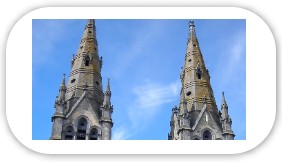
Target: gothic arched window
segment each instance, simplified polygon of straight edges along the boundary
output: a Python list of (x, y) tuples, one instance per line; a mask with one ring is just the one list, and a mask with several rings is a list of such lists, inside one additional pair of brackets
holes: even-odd
[(212, 140), (212, 135), (210, 131), (209, 130), (205, 130), (203, 134), (203, 140)]
[(65, 140), (73, 140), (74, 132), (74, 130), (72, 126), (68, 126), (65, 130)]
[(91, 129), (89, 139), (92, 140), (98, 140), (98, 130), (96, 128), (92, 128), (94, 129)]
[(85, 140), (86, 138), (87, 121), (85, 118), (80, 118), (82, 119), (79, 119), (78, 123), (77, 136), (77, 140)]

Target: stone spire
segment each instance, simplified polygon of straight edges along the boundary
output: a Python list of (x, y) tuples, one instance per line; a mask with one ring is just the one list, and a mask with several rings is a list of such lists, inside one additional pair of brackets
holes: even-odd
[(221, 118), (216, 104), (212, 88), (210, 81), (210, 76), (204, 62), (203, 56), (201, 52), (198, 39), (197, 39), (194, 21), (189, 21), (189, 33), (185, 57), (184, 65), (181, 69), (180, 73), (180, 77), (182, 85), (180, 95), (179, 107), (174, 108), (172, 112), (171, 123), (170, 121), (171, 130), (168, 136), (168, 139), (175, 140), (204, 140), (227, 139), (233, 139), (233, 135), (231, 128), (231, 120), (228, 115), (227, 106), (224, 95), (223, 96), (223, 114)]
[(110, 84), (110, 80), (108, 77), (108, 81), (105, 93), (104, 94), (104, 101), (102, 107), (101, 105), (102, 116), (100, 120), (100, 122), (102, 126), (105, 133), (103, 138), (104, 140), (108, 140), (111, 139), (111, 128), (113, 127), (112, 116), (113, 110), (113, 106), (111, 104), (111, 97)]
[[(86, 89), (95, 99), (98, 103), (102, 104), (103, 100), (102, 81), (101, 73), (102, 63), (102, 58), (99, 57), (98, 48), (98, 44), (96, 36), (95, 20), (89, 19), (85, 27), (82, 38), (80, 42), (79, 47), (75, 56), (73, 56), (72, 63), (72, 67), (67, 88), (66, 95), (66, 101), (74, 97), (79, 98), (83, 93)], [(87, 87), (84, 86), (87, 85)]]
[(197, 110), (200, 110), (203, 106), (204, 100), (204, 98), (207, 105), (207, 108), (211, 111), (215, 113), (217, 113), (217, 108), (214, 97), (210, 82), (210, 78), (206, 68), (202, 54), (200, 49), (198, 40), (196, 34), (195, 26), (194, 21), (190, 21), (189, 26), (189, 33), (187, 46), (186, 51), (184, 66), (184, 69), (182, 70), (181, 79), (182, 83), (181, 96), (184, 95), (187, 102), (189, 108), (192, 107), (192, 102), (194, 99), (194, 105)]
[(110, 82), (110, 78), (108, 78), (108, 81), (105, 93), (104, 94), (104, 99), (103, 106), (111, 106), (111, 97)]
[(66, 91), (65, 80), (65, 73), (63, 76), (62, 82), (60, 86), (59, 93), (56, 100), (55, 101), (55, 112), (51, 119), (53, 123), (52, 128), (52, 132), (51, 139), (57, 140), (61, 140), (62, 138), (61, 134), (62, 130), (63, 120), (65, 117), (64, 113), (64, 109), (66, 104), (65, 103), (65, 95)]
[(234, 134), (231, 127), (232, 125), (232, 120), (229, 116), (228, 111), (228, 107), (227, 103), (225, 99), (224, 92), (222, 92), (222, 97), (221, 112), (222, 112), (221, 119), (222, 123), (223, 135), (226, 140), (233, 140), (235, 135)]
[[(227, 106), (226, 100), (224, 94), (224, 90), (222, 93), (222, 103), (221, 108), (223, 108), (227, 110), (228, 108), (228, 104)], [(228, 112), (227, 113), (228, 115)]]
[(102, 86), (101, 68), (102, 68), (103, 61), (102, 57), (99, 57), (96, 33), (95, 20), (89, 19), (84, 29), (83, 35), (80, 41), (77, 53), (73, 55), (71, 62), (71, 70), (67, 86), (65, 84), (65, 75), (64, 75), (60, 88), (59, 94), (55, 102), (55, 112), (52, 118), (53, 125), (50, 139), (65, 140), (111, 140), (111, 130), (113, 126), (112, 118), (113, 108), (111, 104), (111, 98), (110, 83), (109, 78), (105, 93), (103, 93)]
[(66, 101), (65, 100), (66, 87), (65, 82), (65, 74), (63, 74), (63, 76), (62, 83), (61, 83), (58, 96), (57, 101), (62, 102)]

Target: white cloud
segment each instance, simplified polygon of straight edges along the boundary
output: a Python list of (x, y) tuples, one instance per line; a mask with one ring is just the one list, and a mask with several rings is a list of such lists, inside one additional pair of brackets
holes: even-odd
[(130, 134), (127, 128), (123, 125), (113, 130), (112, 140), (125, 140), (129, 138), (130, 136)]
[(148, 123), (156, 114), (160, 109), (163, 104), (169, 103), (176, 100), (178, 96), (180, 89), (180, 81), (176, 81), (168, 85), (164, 85), (153, 83), (148, 83), (144, 85), (133, 88), (134, 97), (133, 103), (134, 104), (130, 106), (128, 114), (134, 128), (135, 127), (146, 127), (146, 123)]
[(155, 109), (161, 105), (165, 103), (172, 102), (170, 101), (174, 100), (178, 93), (179, 87), (179, 82), (175, 82), (167, 86), (165, 85), (161, 85), (153, 83), (150, 83), (145, 85), (139, 86), (134, 88), (133, 91), (136, 97), (136, 101), (140, 108), (141, 110), (150, 108), (151, 109)]
[[(218, 68), (219, 71), (215, 74), (219, 74), (220, 78), (219, 79), (216, 83), (219, 85), (221, 90), (226, 89), (231, 83), (231, 81), (234, 81), (237, 79), (241, 79), (244, 72), (246, 68), (245, 65), (245, 59), (246, 53), (245, 49), (246, 45), (246, 37), (244, 31), (238, 31), (238, 32), (234, 34), (231, 45), (226, 48), (226, 52), (224, 54), (225, 57), (219, 58), (221, 59)], [(230, 80), (230, 78), (234, 79)]]
[(238, 69), (238, 65), (240, 65), (240, 61), (241, 61), (243, 56), (245, 56), (246, 50), (245, 52), (246, 41), (246, 37), (243, 31), (239, 31), (235, 36), (234, 38), (233, 45), (230, 49), (229, 54), (230, 52), (230, 57), (228, 61), (227, 74), (228, 76), (232, 74), (237, 67)]

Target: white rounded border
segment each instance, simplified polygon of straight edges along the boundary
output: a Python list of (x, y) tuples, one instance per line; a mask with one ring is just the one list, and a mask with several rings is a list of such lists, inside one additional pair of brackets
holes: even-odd
[[(8, 39), (6, 49), (6, 114), (9, 125), (16, 138), (23, 144), (30, 149), (40, 153), (57, 154), (232, 154), (246, 152), (258, 146), (267, 136), (271, 130), (275, 120), (276, 110), (276, 52), (275, 41), (269, 28), (259, 16), (245, 9), (230, 7), (51, 7), (49, 8), (40, 8), (29, 13), (20, 19), (13, 28)], [(129, 19), (246, 19), (246, 90), (246, 140), (223, 141), (219, 140), (209, 141), (183, 141), (149, 140), (123, 140), (101, 141), (65, 141), (43, 140), (32, 140), (32, 19), (83, 19), (81, 18), (116, 19), (124, 18)], [(17, 78), (26, 78), (20, 80)]]

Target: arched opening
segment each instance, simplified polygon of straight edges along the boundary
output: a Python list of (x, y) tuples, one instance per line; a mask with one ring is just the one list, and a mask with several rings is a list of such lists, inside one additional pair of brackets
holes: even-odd
[(90, 133), (89, 140), (98, 140), (98, 130), (96, 128), (92, 128), (94, 129), (91, 129)]
[(77, 136), (77, 140), (85, 140), (86, 138), (87, 121), (85, 118), (81, 118), (78, 122)]
[(198, 79), (201, 79), (202, 73), (200, 69), (198, 67), (196, 74)]
[(74, 132), (74, 130), (72, 126), (68, 126), (65, 130), (65, 140), (73, 140)]
[(198, 140), (200, 139), (196, 137), (195, 139), (194, 137), (194, 140)]
[(85, 58), (85, 66), (89, 66), (90, 62), (90, 58), (89, 55), (86, 55)]
[(210, 131), (209, 130), (205, 130), (203, 134), (203, 140), (212, 140), (212, 136)]
[(191, 91), (189, 91), (185, 94), (188, 96), (192, 95), (191, 94)]

